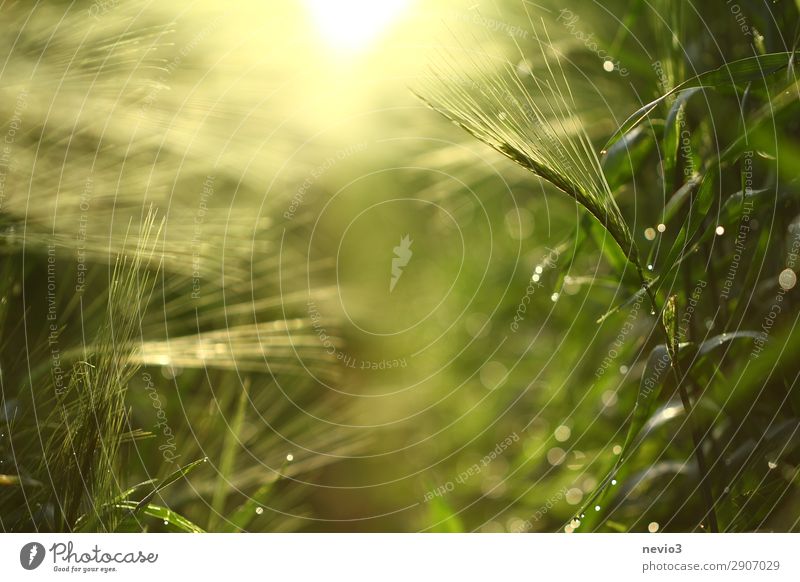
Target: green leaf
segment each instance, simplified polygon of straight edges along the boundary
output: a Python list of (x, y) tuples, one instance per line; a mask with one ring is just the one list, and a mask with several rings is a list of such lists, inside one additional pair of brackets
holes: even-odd
[(747, 130), (742, 132), (720, 155), (718, 159), (714, 159), (712, 163), (720, 165), (731, 161), (741, 156), (744, 151), (752, 148), (749, 142), (749, 136), (765, 126), (772, 132), (777, 115), (790, 105), (795, 103), (798, 99), (800, 83), (796, 80), (789, 83), (771, 97), (747, 122)]
[[(646, 290), (643, 286), (635, 293), (624, 301), (609, 310), (596, 320), (596, 324), (601, 324), (607, 319), (633, 303), (646, 294)], [(650, 281), (651, 285), (655, 280), (655, 278)]]
[(668, 274), (675, 270), (688, 254), (692, 247), (691, 243), (697, 233), (701, 231), (703, 219), (707, 214), (714, 200), (715, 170), (711, 171), (703, 177), (694, 200), (691, 205), (688, 216), (673, 244), (667, 256), (662, 262), (668, 269), (653, 286), (656, 291), (664, 281), (668, 280)]
[[(115, 497), (111, 502), (104, 505), (99, 509), (101, 513), (106, 512), (117, 507), (121, 503), (136, 503), (128, 500), (134, 493), (143, 487), (157, 482), (157, 479), (150, 479), (132, 486)], [(88, 526), (92, 524), (92, 519), (93, 515), (84, 513), (76, 521), (74, 528), (75, 531), (85, 531)]]
[(222, 526), (222, 531), (229, 533), (244, 531), (258, 514), (258, 509), (265, 503), (273, 489), (274, 485), (274, 481), (261, 486), (246, 502), (244, 502), (238, 507)]
[(726, 462), (729, 466), (737, 468), (740, 472), (761, 458), (759, 457), (775, 449), (786, 455), (792, 451), (786, 449), (792, 444), (792, 448), (800, 446), (800, 420), (793, 418), (772, 425), (758, 440), (749, 439), (734, 452), (726, 458)]
[(713, 337), (701, 343), (697, 351), (698, 358), (707, 354), (713, 350), (727, 343), (736, 339), (745, 339), (747, 338), (754, 339), (760, 336), (759, 332), (745, 330), (729, 333), (723, 333)]
[(602, 168), (610, 187), (613, 191), (618, 187), (627, 182), (655, 145), (643, 127), (636, 127), (626, 134), (608, 149), (601, 160)]
[[(652, 349), (648, 357), (640, 383), (636, 401), (631, 416), (630, 426), (617, 461), (583, 506), (580, 513), (593, 514), (588, 510), (606, 490), (630, 456), (633, 445), (643, 428), (652, 417), (663, 388), (664, 381), (671, 370), (671, 358), (666, 344), (659, 344)], [(690, 342), (678, 343), (676, 350), (679, 354), (685, 352), (692, 357), (683, 359), (690, 363), (687, 368), (691, 367), (691, 363), (713, 350), (735, 339), (756, 337), (758, 333), (750, 331), (742, 331), (731, 333), (724, 333), (711, 338), (698, 345)]]
[(717, 68), (694, 77), (678, 85), (655, 100), (645, 105), (632, 114), (620, 127), (602, 149), (606, 152), (621, 136), (627, 133), (636, 126), (645, 118), (660, 104), (673, 94), (696, 87), (717, 87), (757, 80), (786, 68), (794, 59), (795, 52), (780, 52), (750, 57), (725, 64)]
[(113, 500), (115, 503), (125, 501), (129, 499), (137, 490), (148, 485), (151, 485), (157, 482), (157, 479), (153, 478), (140, 483), (131, 487), (123, 492), (119, 495)]
[(135, 515), (140, 512), (148, 516), (162, 521), (163, 523), (171, 525), (181, 531), (188, 533), (204, 533), (204, 530), (183, 516), (165, 507), (149, 504), (141, 508), (132, 502), (125, 502), (113, 505), (115, 509), (124, 510), (126, 514), (126, 520), (130, 521), (135, 519)]
[(631, 445), (655, 409), (655, 405), (662, 390), (663, 382), (671, 368), (670, 358), (666, 344), (659, 344), (653, 348), (648, 356), (637, 394), (637, 398), (631, 416), (631, 420), (621, 452), (613, 467), (585, 503), (580, 512), (592, 514), (589, 509), (605, 491), (622, 467), (630, 451)]
[(682, 93), (675, 101), (670, 108), (665, 122), (662, 147), (663, 164), (662, 168), (664, 180), (665, 191), (668, 193), (672, 192), (674, 188), (674, 175), (678, 157), (680, 138), (682, 131), (682, 124), (678, 122), (684, 120), (685, 106), (687, 101), (695, 94), (701, 90), (701, 88), (693, 88)]
[(702, 181), (696, 176), (682, 185), (669, 199), (665, 207), (663, 221), (666, 225), (674, 217), (678, 210), (682, 207), (684, 202), (689, 198), (691, 194)]
[(246, 414), (246, 405), (249, 401), (249, 381), (245, 380), (238, 398), (233, 419), (226, 432), (223, 442), (218, 469), (218, 475), (212, 499), (211, 508), (207, 525), (208, 531), (213, 531), (218, 522), (220, 516), (224, 511), (228, 492), (230, 488), (229, 478), (233, 471), (235, 463), (237, 449), (241, 443), (240, 439)]
[(194, 470), (199, 466), (207, 461), (207, 457), (204, 457), (193, 462), (185, 466), (180, 468), (167, 476), (150, 492), (140, 501), (136, 507), (135, 511), (139, 511), (146, 507), (151, 499), (158, 493), (173, 483), (183, 478)]

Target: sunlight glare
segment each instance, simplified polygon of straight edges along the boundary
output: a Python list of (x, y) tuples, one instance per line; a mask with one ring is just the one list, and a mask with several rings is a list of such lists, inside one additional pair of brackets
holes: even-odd
[(329, 43), (336, 48), (351, 51), (362, 49), (372, 42), (383, 32), (408, 4), (409, 0), (304, 0), (321, 33)]

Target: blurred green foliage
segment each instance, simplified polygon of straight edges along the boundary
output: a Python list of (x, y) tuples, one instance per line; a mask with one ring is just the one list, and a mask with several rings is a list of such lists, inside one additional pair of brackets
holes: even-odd
[[(14, 142), (2, 164), (0, 319), (0, 530), (91, 530), (160, 531), (690, 531), (710, 528), (712, 512), (723, 531), (797, 531), (800, 416), (796, 277), (800, 236), (798, 87), (794, 58), (799, 20), (797, 3), (743, 1), (716, 6), (674, 1), (559, 4), (508, 1), (417, 3), (370, 53), (339, 56), (325, 46), (301, 5), (244, 4), (235, 12), (207, 2), (142, 7), (139, 2), (4, 7), (1, 115)], [(571, 143), (579, 129), (599, 161), (622, 225), (629, 231), (655, 304), (651, 305), (619, 230), (603, 228), (603, 213), (513, 156), (544, 124), (560, 129), (537, 147)], [(413, 95), (431, 87), (468, 115), (473, 133), (507, 157), (449, 123)], [(558, 62), (564, 103), (548, 111), (541, 100)], [(514, 81), (516, 102), (486, 89), (492, 78)], [(626, 125), (633, 113), (688, 80), (687, 90), (669, 95)], [(698, 471), (695, 436), (708, 467)], [(680, 387), (693, 404), (688, 422)]]

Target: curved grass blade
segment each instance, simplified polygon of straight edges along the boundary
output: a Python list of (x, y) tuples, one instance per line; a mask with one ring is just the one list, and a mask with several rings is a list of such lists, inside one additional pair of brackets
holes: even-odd
[(205, 533), (204, 530), (183, 516), (165, 507), (149, 504), (140, 509), (139, 507), (132, 502), (115, 503), (114, 509), (124, 510), (127, 515), (126, 519), (130, 520), (134, 519), (134, 515), (138, 512), (161, 521), (165, 524), (171, 525), (180, 531), (188, 533)]
[[(609, 310), (596, 320), (596, 324), (601, 324), (607, 319), (638, 300), (647, 293), (646, 289), (642, 287), (635, 293), (624, 301)], [(650, 279), (651, 286), (655, 282), (657, 278)]]
[(665, 189), (666, 192), (672, 192), (674, 187), (675, 169), (677, 166), (680, 138), (682, 131), (682, 125), (681, 121), (684, 117), (686, 104), (693, 95), (702, 90), (702, 88), (692, 88), (682, 93), (671, 106), (665, 121), (663, 143), (663, 165), (662, 169)]
[[(668, 266), (667, 274), (671, 273), (680, 264), (684, 257), (688, 255), (688, 251), (693, 240), (702, 227), (703, 218), (707, 215), (714, 200), (715, 171), (711, 170), (708, 174), (704, 175), (697, 190), (697, 194), (692, 202), (687, 219), (683, 225), (663, 263)], [(666, 273), (657, 283), (653, 281), (653, 287), (657, 290), (660, 284), (668, 280)]]
[(607, 151), (621, 136), (627, 133), (644, 119), (660, 104), (676, 93), (695, 87), (715, 87), (757, 80), (780, 71), (792, 65), (796, 52), (780, 52), (750, 57), (727, 63), (717, 68), (687, 80), (642, 107), (632, 114), (609, 139), (602, 151)]
[(736, 339), (755, 339), (761, 336), (759, 332), (743, 330), (735, 332), (721, 334), (713, 337), (701, 343), (697, 350), (697, 357), (699, 358), (705, 355), (724, 344)]
[(207, 461), (207, 457), (204, 457), (193, 462), (185, 466), (180, 468), (167, 476), (150, 492), (136, 505), (135, 512), (140, 511), (146, 507), (154, 496), (167, 487), (190, 473)]
[(212, 497), (210, 516), (207, 525), (209, 531), (214, 531), (220, 517), (224, 510), (230, 485), (228, 480), (233, 471), (237, 450), (241, 443), (241, 436), (246, 414), (246, 406), (249, 401), (249, 380), (245, 379), (240, 393), (237, 400), (234, 416), (225, 434), (220, 455), (217, 479)]
[[(131, 487), (121, 493), (113, 499), (111, 503), (105, 505), (101, 508), (100, 513), (113, 509), (120, 503), (127, 502), (131, 495), (141, 488), (157, 482), (157, 479), (150, 479)], [(74, 527), (74, 531), (84, 531), (89, 524), (92, 516), (87, 514), (82, 514), (77, 520)]]
[(670, 358), (666, 344), (659, 344), (653, 348), (648, 356), (633, 409), (629, 428), (619, 456), (612, 468), (594, 491), (589, 497), (579, 512), (584, 515), (596, 501), (607, 489), (619, 472), (628, 456), (632, 443), (651, 415), (662, 389), (663, 381), (667, 376), (670, 365)]
[(683, 205), (684, 202), (689, 198), (691, 193), (696, 190), (701, 181), (698, 176), (694, 176), (682, 185), (669, 199), (665, 207), (662, 222), (666, 224), (673, 218)]
[[(633, 409), (629, 428), (619, 456), (613, 467), (590, 496), (580, 511), (583, 515), (597, 501), (616, 477), (629, 457), (634, 443), (642, 430), (652, 417), (663, 388), (664, 381), (668, 374), (671, 364), (670, 352), (666, 344), (660, 344), (651, 349), (640, 383), (636, 402)], [(759, 334), (749, 331), (741, 331), (732, 333), (724, 333), (713, 337), (698, 345), (690, 342), (679, 343), (677, 347), (677, 353), (682, 354), (687, 353), (693, 356), (682, 360), (686, 362), (705, 355), (717, 348), (735, 339), (755, 337)]]

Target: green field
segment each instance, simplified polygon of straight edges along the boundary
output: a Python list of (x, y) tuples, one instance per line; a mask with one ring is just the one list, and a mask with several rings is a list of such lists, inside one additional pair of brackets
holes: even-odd
[(0, 531), (508, 532), (800, 531), (800, 294), (800, 86), (797, 78), (800, 2), (582, 1), (566, 7), (551, 0), (334, 2), (299, 0), (284, 3), (127, 0), (0, 2), (0, 251)]

